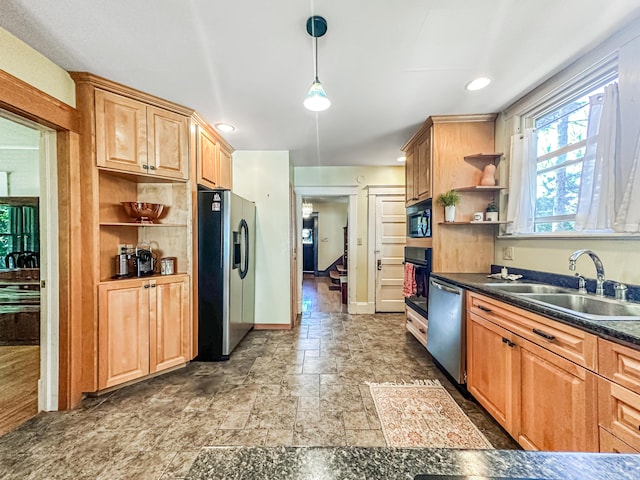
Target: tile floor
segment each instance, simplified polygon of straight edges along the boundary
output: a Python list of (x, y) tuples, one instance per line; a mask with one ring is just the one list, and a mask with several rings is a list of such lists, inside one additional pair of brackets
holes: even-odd
[(404, 328), (402, 314), (350, 315), (336, 311), (318, 311), (330, 305), (335, 309), (341, 308), (331, 295), (340, 295), (319, 285), (313, 290), (305, 279), (305, 299), (311, 295), (332, 297), (327, 299), (307, 301), (300, 325), (292, 330), (250, 332), (237, 348), (228, 362), (216, 363), (191, 362), (186, 368), (121, 389), (107, 395), (86, 399), (81, 409), (69, 412), (43, 413), (0, 438), (0, 478), (23, 479), (177, 479), (185, 476), (200, 447), (207, 445), (288, 446), (385, 446), (384, 440), (366, 382), (406, 381), (437, 378), (445, 385), (462, 408), (496, 448), (519, 448), (510, 438), (477, 404), (462, 397), (434, 365), (424, 349)]

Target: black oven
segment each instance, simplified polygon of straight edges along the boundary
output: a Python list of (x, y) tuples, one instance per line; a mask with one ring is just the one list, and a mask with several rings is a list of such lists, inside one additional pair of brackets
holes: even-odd
[(431, 213), (432, 203), (431, 199), (429, 199), (411, 206), (406, 209), (406, 213), (407, 237), (414, 238), (420, 238), (431, 237)]
[[(429, 276), (431, 272), (432, 262), (432, 249), (405, 246), (404, 251), (405, 277), (405, 303), (414, 310), (426, 318), (428, 313)], [(412, 278), (406, 279), (407, 273), (411, 274)], [(410, 285), (407, 285), (407, 279), (410, 283)]]

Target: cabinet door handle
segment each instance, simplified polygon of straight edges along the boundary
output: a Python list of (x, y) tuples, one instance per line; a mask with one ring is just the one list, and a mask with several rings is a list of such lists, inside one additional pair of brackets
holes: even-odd
[(148, 169), (150, 167), (146, 164), (142, 164), (142, 168), (144, 169)]
[(151, 284), (150, 288), (156, 288), (156, 284), (154, 283), (155, 284)]
[(411, 318), (407, 317), (407, 321), (412, 323), (413, 321)]
[(506, 344), (510, 347), (515, 347), (516, 344), (507, 339), (508, 338), (502, 337), (502, 342)]
[(492, 312), (492, 310), (482, 305), (477, 305), (477, 308), (483, 311), (488, 312)]
[(552, 335), (546, 333), (540, 330), (534, 328), (533, 330), (532, 328), (533, 333), (534, 333), (550, 341), (553, 341), (556, 337)]
[(419, 331), (424, 334), (426, 334), (426, 331), (424, 329), (420, 328), (419, 327)]
[(143, 288), (148, 289), (150, 288), (150, 285), (149, 284), (145, 284)]
[(148, 168), (151, 170), (156, 170), (156, 167), (154, 165), (150, 165)]

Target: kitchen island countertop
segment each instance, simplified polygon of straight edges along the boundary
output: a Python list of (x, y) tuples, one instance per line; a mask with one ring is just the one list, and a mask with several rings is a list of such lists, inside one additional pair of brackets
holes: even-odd
[(562, 480), (625, 480), (637, 479), (640, 471), (640, 455), (630, 455), (583, 453), (533, 452), (510, 450), (480, 450), (338, 447), (205, 447), (200, 452), (187, 476), (187, 480), (221, 479), (268, 480), (291, 480), (412, 479), (418, 474), (466, 476), (475, 480), (495, 478)]

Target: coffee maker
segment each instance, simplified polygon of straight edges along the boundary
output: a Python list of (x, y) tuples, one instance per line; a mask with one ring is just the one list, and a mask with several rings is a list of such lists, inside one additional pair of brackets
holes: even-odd
[(116, 271), (114, 278), (125, 278), (130, 277), (134, 275), (135, 267), (135, 257), (132, 248), (122, 247), (120, 253), (115, 257)]
[(135, 249), (135, 258), (136, 272), (138, 277), (155, 274), (157, 255), (153, 253), (150, 244), (146, 243), (139, 243)]

